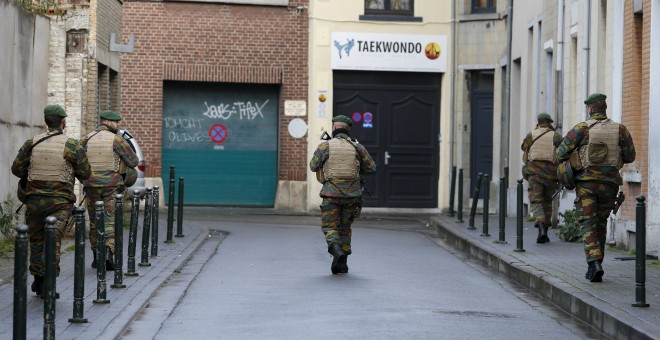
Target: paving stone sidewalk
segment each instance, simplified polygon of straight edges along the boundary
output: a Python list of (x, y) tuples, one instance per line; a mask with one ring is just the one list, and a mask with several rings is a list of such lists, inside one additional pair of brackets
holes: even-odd
[(537, 229), (529, 222), (524, 222), (523, 245), (524, 252), (517, 252), (516, 218), (505, 218), (505, 244), (496, 243), (499, 239), (499, 216), (489, 214), (488, 223), (488, 236), (483, 236), (483, 215), (476, 215), (473, 231), (468, 229), (469, 215), (464, 215), (464, 223), (457, 222), (455, 217), (451, 217), (444, 214), (436, 214), (431, 219), (431, 223), (437, 228), (439, 237), (446, 243), (480, 260), (492, 268), (510, 277), (525, 287), (530, 289), (608, 336), (618, 339), (660, 339), (660, 265), (657, 260), (646, 260), (646, 281), (645, 285), (646, 301), (651, 306), (644, 308), (631, 306), (636, 302), (636, 262), (631, 259), (635, 255), (613, 248), (607, 248), (603, 265), (605, 273), (602, 283), (592, 283), (584, 278), (587, 268), (582, 243), (562, 242), (551, 228), (548, 233), (552, 242), (541, 244), (536, 243)]

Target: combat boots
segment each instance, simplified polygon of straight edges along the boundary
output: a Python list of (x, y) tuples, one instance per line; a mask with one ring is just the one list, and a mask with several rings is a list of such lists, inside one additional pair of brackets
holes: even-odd
[(113, 271), (115, 270), (115, 266), (113, 254), (112, 250), (108, 247), (106, 247), (106, 271)]
[(346, 256), (342, 257), (338, 260), (337, 269), (339, 274), (343, 274), (348, 273), (348, 269), (347, 262), (348, 255), (344, 255)]
[(331, 272), (334, 274), (338, 274), (341, 267), (340, 262), (346, 263), (346, 255), (341, 248), (339, 244), (335, 243), (336, 244), (331, 245), (328, 250), (331, 255), (333, 256), (333, 260), (331, 266)]
[(542, 226), (541, 224), (541, 229), (540, 229), (542, 233), (541, 238), (544, 244), (545, 243), (550, 242), (550, 240), (547, 233), (548, 231), (549, 226), (545, 224), (543, 224)]
[(544, 225), (540, 224), (541, 223), (536, 223), (534, 227), (538, 229), (538, 234), (537, 238), (536, 243), (544, 243), (546, 242), (547, 234), (547, 227), (544, 232)]
[(593, 261), (589, 263), (589, 265), (588, 269), (585, 275), (585, 278), (589, 280), (591, 282), (602, 282), (602, 276), (604, 275), (604, 271), (603, 269), (600, 261)]
[(91, 267), (95, 269), (97, 268), (97, 254), (96, 250), (92, 250), (93, 260), (91, 264)]
[(41, 296), (43, 292), (44, 286), (44, 277), (39, 275), (34, 275), (34, 280), (31, 286), (31, 291), (36, 293), (37, 296)]

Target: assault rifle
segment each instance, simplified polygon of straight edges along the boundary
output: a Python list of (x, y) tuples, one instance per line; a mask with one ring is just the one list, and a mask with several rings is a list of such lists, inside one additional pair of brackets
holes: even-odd
[(615, 205), (612, 211), (612, 214), (616, 215), (620, 207), (623, 203), (625, 200), (625, 194), (622, 192), (624, 191), (619, 191), (619, 192), (615, 200)]

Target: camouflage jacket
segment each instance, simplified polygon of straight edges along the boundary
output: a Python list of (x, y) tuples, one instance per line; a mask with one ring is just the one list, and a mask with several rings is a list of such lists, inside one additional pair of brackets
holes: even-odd
[[(360, 180), (351, 180), (333, 179), (335, 180), (325, 182), (320, 193), (320, 197), (358, 197), (362, 195)], [(369, 153), (362, 145), (356, 142), (354, 143), (357, 148), (357, 155), (360, 166), (360, 174), (374, 173), (376, 169), (376, 165)], [(317, 148), (309, 164), (311, 171), (315, 172), (322, 169), (323, 165), (329, 156), (329, 144), (327, 141), (320, 144)], [(341, 133), (334, 138), (342, 138), (351, 139), (348, 135)]]
[[(61, 197), (66, 199), (71, 202), (76, 202), (73, 183), (68, 183), (53, 181), (29, 181), (26, 193), (28, 195), (33, 195), (55, 197)], [(73, 169), (74, 175), (78, 180), (83, 181), (89, 178), (91, 174), (91, 168), (85, 151), (77, 140), (69, 138), (66, 143), (63, 156), (65, 160), (71, 164)], [(33, 139), (29, 138), (19, 150), (11, 168), (13, 174), (20, 178), (27, 178), (30, 162)], [(48, 134), (62, 131), (58, 129), (48, 128)]]
[[(84, 183), (84, 187), (116, 187), (124, 185), (124, 179), (122, 175), (114, 171), (107, 170), (105, 171), (92, 171), (92, 175)], [(113, 150), (125, 164), (129, 168), (135, 168), (138, 164), (138, 158), (137, 156), (127, 141), (120, 136), (116, 134), (113, 144)], [(104, 130), (104, 131), (117, 132), (104, 125), (97, 126), (96, 132)], [(81, 144), (86, 150), (89, 137), (85, 136), (81, 141)]]
[[(586, 122), (580, 122), (570, 131), (569, 131), (557, 149), (558, 162), (562, 162), (569, 159), (571, 153), (576, 152), (579, 147), (588, 145), (589, 137), (589, 128)], [(575, 181), (594, 181), (612, 184), (621, 185), (622, 181), (619, 171), (615, 166), (591, 166), (574, 174)], [(621, 158), (624, 163), (630, 163), (634, 161), (636, 157), (636, 153), (633, 141), (629, 131), (623, 124), (619, 124), (619, 145), (621, 149)], [(593, 113), (591, 119), (603, 120), (608, 118), (605, 113)]]
[[(543, 179), (551, 181), (557, 181), (557, 164), (549, 161), (529, 161), (523, 168), (523, 174), (526, 178), (530, 176), (537, 176)], [(531, 130), (522, 142), (521, 149), (524, 152), (529, 150), (534, 141)], [(553, 142), (554, 147), (557, 147), (561, 142), (561, 136), (558, 132), (554, 131)]]

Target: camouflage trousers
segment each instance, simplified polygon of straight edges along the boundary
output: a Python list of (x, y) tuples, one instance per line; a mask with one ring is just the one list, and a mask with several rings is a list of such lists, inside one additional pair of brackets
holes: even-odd
[(530, 211), (536, 224), (543, 224), (547, 226), (551, 225), (552, 209), (552, 196), (558, 188), (558, 182), (545, 179), (533, 175), (528, 178), (528, 194), (531, 208)]
[(338, 243), (346, 254), (352, 254), (351, 243), (352, 231), (351, 226), (355, 218), (358, 217), (361, 209), (362, 197), (341, 198), (327, 197), (323, 197), (322, 205), (320, 206), (322, 214), (321, 221), (322, 230), (325, 236), (328, 247)]
[(584, 248), (586, 259), (588, 263), (594, 261), (603, 259), (607, 232), (607, 220), (611, 211), (614, 207), (618, 189), (617, 185), (601, 183), (589, 181), (580, 181), (576, 183), (576, 194), (575, 205), (577, 218), (580, 225), (580, 232), (583, 239)]
[(64, 235), (67, 221), (72, 212), (73, 207), (73, 203), (62, 197), (54, 197), (30, 195), (27, 199), (26, 206), (25, 220), (28, 227), (28, 231), (30, 250), (30, 261), (29, 270), (32, 276), (45, 276), (45, 233), (46, 217), (53, 216), (57, 219), (56, 226), (56, 274), (59, 275), (60, 271), (60, 256), (61, 240)]
[(96, 226), (95, 202), (99, 201), (104, 201), (104, 228), (105, 244), (114, 254), (115, 242), (114, 238), (115, 218), (115, 199), (114, 197), (118, 192), (116, 187), (98, 188), (86, 187), (85, 191), (87, 198), (87, 211), (88, 209), (90, 223), (89, 236), (91, 248), (93, 252), (97, 250), (97, 244), (98, 232)]

